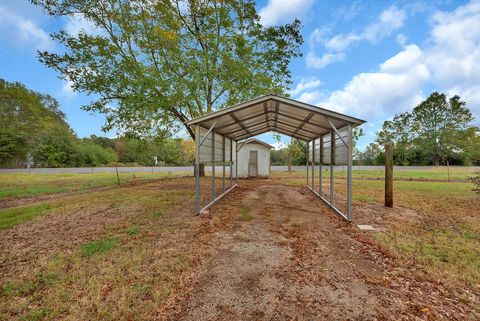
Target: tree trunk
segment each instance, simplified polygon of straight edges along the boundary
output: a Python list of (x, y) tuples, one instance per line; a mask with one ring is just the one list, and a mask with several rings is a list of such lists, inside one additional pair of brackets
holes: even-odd
[(289, 146), (288, 151), (288, 172), (291, 172), (292, 170), (292, 159), (291, 146)]
[[(201, 177), (205, 177), (205, 165), (202, 163), (200, 163), (199, 166), (199, 176)], [(196, 142), (195, 135), (193, 131), (185, 124), (184, 125), (185, 127), (189, 133), (194, 143)], [(195, 164), (195, 160), (194, 162), (194, 175), (196, 170)], [(195, 150), (197, 147), (195, 143), (195, 145)], [(196, 153), (195, 154), (196, 156)]]
[[(201, 163), (200, 165), (199, 163), (199, 176), (201, 177), (205, 177), (205, 164)], [(196, 173), (196, 167), (194, 162), (194, 176)]]

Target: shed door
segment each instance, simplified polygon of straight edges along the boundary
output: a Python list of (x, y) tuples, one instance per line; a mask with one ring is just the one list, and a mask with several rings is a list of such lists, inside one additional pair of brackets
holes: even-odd
[(249, 151), (248, 173), (250, 177), (257, 177), (258, 175), (258, 151)]

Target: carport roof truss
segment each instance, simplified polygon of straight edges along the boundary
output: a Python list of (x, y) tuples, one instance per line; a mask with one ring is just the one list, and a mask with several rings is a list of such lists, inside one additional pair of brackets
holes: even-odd
[[(273, 131), (308, 142), (307, 147), (306, 180), (308, 188), (339, 215), (351, 222), (352, 204), (352, 163), (353, 137), (352, 128), (364, 123), (365, 121), (329, 110), (276, 95), (267, 95), (239, 104), (235, 105), (189, 121), (187, 125), (195, 128), (195, 142), (196, 146), (195, 167), (196, 185), (195, 212), (199, 213), (207, 209), (238, 185), (238, 152), (246, 142), (252, 141), (251, 137), (267, 132)], [(347, 198), (346, 211), (339, 210), (336, 205), (334, 186), (334, 165), (347, 165)], [(208, 164), (212, 165), (211, 201), (201, 209), (200, 188), (200, 164)], [(218, 163), (222, 164), (222, 184), (221, 194), (217, 195), (215, 187), (215, 168)], [(330, 177), (329, 182), (329, 192), (323, 188), (323, 173), (322, 166), (329, 166)], [(315, 176), (319, 176), (319, 185), (315, 186)], [(226, 174), (228, 164), (229, 184), (227, 185)], [(238, 148), (236, 142), (243, 141)]]
[(352, 128), (362, 124), (366, 121), (353, 117), (277, 95), (267, 95), (226, 108), (192, 120), (186, 124), (190, 126), (199, 125), (204, 128), (214, 128), (215, 132), (236, 141), (252, 137), (266, 132), (273, 131), (305, 141), (309, 141), (317, 138), (329, 132), (334, 128), (341, 128), (351, 124)]

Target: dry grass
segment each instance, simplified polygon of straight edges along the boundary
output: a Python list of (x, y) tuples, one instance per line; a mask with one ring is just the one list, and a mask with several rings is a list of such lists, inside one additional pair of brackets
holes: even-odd
[[(385, 247), (399, 258), (405, 268), (416, 270), (423, 277), (442, 282), (457, 290), (463, 290), (466, 286), (473, 291), (480, 292), (480, 201), (478, 197), (472, 190), (474, 184), (462, 182), (395, 181), (394, 186), (394, 204), (401, 214), (403, 208), (413, 211), (416, 217), (397, 217), (393, 214), (382, 217), (381, 222), (386, 231), (370, 235), (381, 245)], [(379, 220), (377, 209), (382, 209), (384, 193), (384, 182), (375, 180), (353, 180), (354, 222), (359, 211), (364, 206), (372, 207), (362, 219), (364, 224), (370, 224)], [(305, 173), (295, 172), (275, 177), (288, 185), (301, 186), (305, 184)], [(340, 173), (336, 172), (335, 188), (340, 197), (345, 195), (346, 186), (344, 180), (338, 179)], [(421, 177), (422, 173), (416, 173), (415, 177)], [(318, 186), (318, 178), (315, 184)]]
[[(28, 197), (65, 192), (77, 192), (99, 187), (114, 186), (118, 184), (116, 173), (84, 173), (78, 174), (64, 173), (60, 174), (54, 173), (49, 174), (33, 173), (0, 173), (0, 200), (8, 198)], [(182, 172), (171, 173), (169, 172), (137, 172), (133, 173), (119, 173), (119, 176), (121, 184), (128, 184), (135, 182), (169, 177), (184, 176), (190, 173)]]
[[(154, 183), (69, 196), (0, 210), (0, 238), (4, 247), (0, 252), (0, 320), (134, 320), (157, 319), (160, 307), (173, 297), (177, 289), (195, 265), (190, 230), (185, 231), (187, 219), (191, 214), (193, 194), (193, 178), (176, 178)], [(361, 234), (396, 256), (401, 266), (415, 272), (419, 276), (444, 283), (454, 290), (463, 292), (466, 300), (471, 300), (470, 293), (480, 293), (480, 202), (471, 189), (473, 185), (466, 183), (395, 181), (395, 211), (390, 212), (383, 209), (383, 182), (372, 180), (354, 180), (354, 221), (356, 216), (366, 222), (380, 222), (385, 231), (374, 234)], [(305, 185), (304, 173), (284, 173), (273, 178), (268, 184), (284, 184), (298, 186)], [(234, 213), (239, 220), (249, 221), (253, 218), (249, 208), (241, 207)], [(25, 231), (32, 231), (43, 222), (48, 222), (37, 239), (29, 239)], [(20, 244), (15, 261), (9, 255), (8, 248)], [(345, 180), (337, 180), (336, 186), (340, 195), (345, 192)], [(89, 233), (82, 234), (86, 225), (103, 222)], [(67, 235), (48, 233), (48, 227), (52, 231), (64, 230)], [(35, 247), (43, 244), (50, 250), (34, 251)], [(86, 222), (82, 214), (94, 211), (91, 215)], [(102, 221), (96, 217), (109, 214), (109, 219)], [(402, 217), (407, 210), (414, 214)], [(207, 189), (202, 197), (210, 197)], [(64, 221), (66, 217), (73, 221), (68, 224)]]
[[(191, 190), (162, 190), (157, 186), (144, 186), (98, 192), (49, 202), (51, 208), (44, 215), (51, 220), (71, 212), (76, 212), (84, 206), (96, 208), (101, 204), (107, 208), (113, 207), (119, 218), (113, 225), (105, 226), (96, 234), (79, 244), (66, 244), (64, 250), (55, 251), (48, 255), (39, 254), (26, 270), (13, 266), (0, 279), (0, 320), (117, 320), (121, 319), (134, 320), (153, 319), (158, 308), (169, 296), (173, 288), (180, 282), (190, 267), (189, 253), (181, 248), (173, 249), (177, 245), (169, 238), (184, 226), (184, 221), (175, 217), (174, 213), (181, 209), (184, 202), (189, 202), (192, 197)], [(23, 207), (24, 211), (38, 206), (34, 204)], [(38, 242), (49, 242), (48, 236)], [(36, 224), (37, 220), (33, 220), (30, 224)]]

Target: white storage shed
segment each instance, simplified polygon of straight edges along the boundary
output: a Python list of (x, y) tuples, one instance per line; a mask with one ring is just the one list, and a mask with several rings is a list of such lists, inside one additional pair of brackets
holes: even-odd
[(266, 177), (270, 175), (270, 151), (274, 147), (270, 145), (257, 139), (248, 139), (242, 147), (238, 152), (238, 177)]

